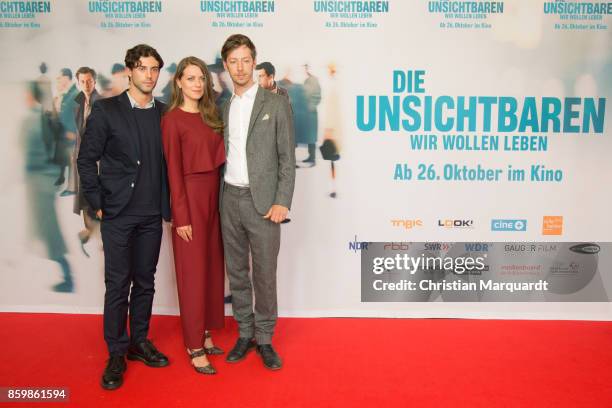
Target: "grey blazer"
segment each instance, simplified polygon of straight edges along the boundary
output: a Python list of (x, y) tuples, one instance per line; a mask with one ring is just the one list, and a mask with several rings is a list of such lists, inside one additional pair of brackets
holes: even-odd
[[(295, 183), (295, 141), (293, 120), (287, 98), (258, 87), (250, 119), (246, 147), (247, 165), (251, 195), (256, 209), (261, 215), (265, 215), (273, 204), (281, 205), (290, 209)], [(231, 98), (223, 106), (224, 136), (226, 152), (228, 152), (229, 136), (229, 115)], [(223, 170), (221, 181), (223, 186)]]

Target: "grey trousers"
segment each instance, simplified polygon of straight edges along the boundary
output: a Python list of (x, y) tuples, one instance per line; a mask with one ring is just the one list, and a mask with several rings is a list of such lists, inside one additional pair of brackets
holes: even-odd
[[(239, 337), (254, 338), (258, 344), (270, 344), (277, 318), (277, 303), (276, 280), (277, 258), (280, 246), (280, 225), (263, 218), (255, 209), (249, 189), (232, 186), (226, 183), (224, 186), (221, 207), (221, 222), (226, 266), (232, 297), (233, 316), (239, 325)], [(249, 276), (249, 250), (252, 258), (252, 282)], [(253, 290), (256, 303), (253, 308)]]

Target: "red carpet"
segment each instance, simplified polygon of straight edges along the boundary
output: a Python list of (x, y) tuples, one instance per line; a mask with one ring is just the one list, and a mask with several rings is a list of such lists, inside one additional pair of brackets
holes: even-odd
[[(124, 386), (115, 392), (102, 391), (99, 382), (106, 358), (101, 316), (79, 315), (0, 313), (1, 340), (0, 386), (66, 386), (70, 388), (70, 402), (61, 404), (26, 403), (14, 404), (0, 403), (0, 408), (7, 406), (146, 407), (389, 407), (612, 407), (612, 324), (608, 322), (456, 320), (438, 319), (280, 319), (274, 345), (284, 359), (284, 368), (276, 372), (266, 371), (256, 353), (251, 353), (243, 362), (232, 365), (225, 363), (222, 356), (211, 357), (219, 373), (215, 376), (197, 375), (190, 366), (182, 345), (178, 317), (154, 316), (150, 336), (157, 346), (171, 358), (171, 366), (154, 370), (138, 362), (128, 362)], [(229, 318), (226, 330), (213, 333), (216, 343), (227, 351), (233, 344), (236, 334), (235, 324)]]

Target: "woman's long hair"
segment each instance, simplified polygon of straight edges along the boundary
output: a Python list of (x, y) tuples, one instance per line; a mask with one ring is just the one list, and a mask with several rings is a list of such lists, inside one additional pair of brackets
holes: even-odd
[(183, 94), (177, 83), (182, 77), (186, 68), (191, 65), (198, 67), (202, 72), (204, 76), (204, 92), (198, 103), (198, 108), (203, 121), (217, 133), (220, 134), (223, 132), (223, 123), (219, 115), (215, 100), (212, 84), (212, 78), (205, 62), (198, 58), (193, 56), (189, 56), (181, 60), (178, 65), (175, 73), (172, 79), (172, 85), (171, 100), (168, 111), (181, 107), (184, 102)]

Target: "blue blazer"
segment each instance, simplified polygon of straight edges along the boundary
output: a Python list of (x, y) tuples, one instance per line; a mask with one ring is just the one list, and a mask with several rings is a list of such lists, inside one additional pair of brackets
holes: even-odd
[[(94, 103), (82, 139), (77, 161), (78, 170), (82, 189), (85, 198), (94, 212), (101, 208), (106, 219), (116, 217), (129, 202), (134, 190), (133, 186), (138, 183), (140, 150), (138, 134), (138, 129), (126, 91), (118, 96), (99, 100)], [(161, 196), (161, 208), (162, 216), (166, 221), (170, 221), (170, 203), (166, 164), (162, 151)], [(160, 120), (166, 105), (156, 99), (155, 106)]]

